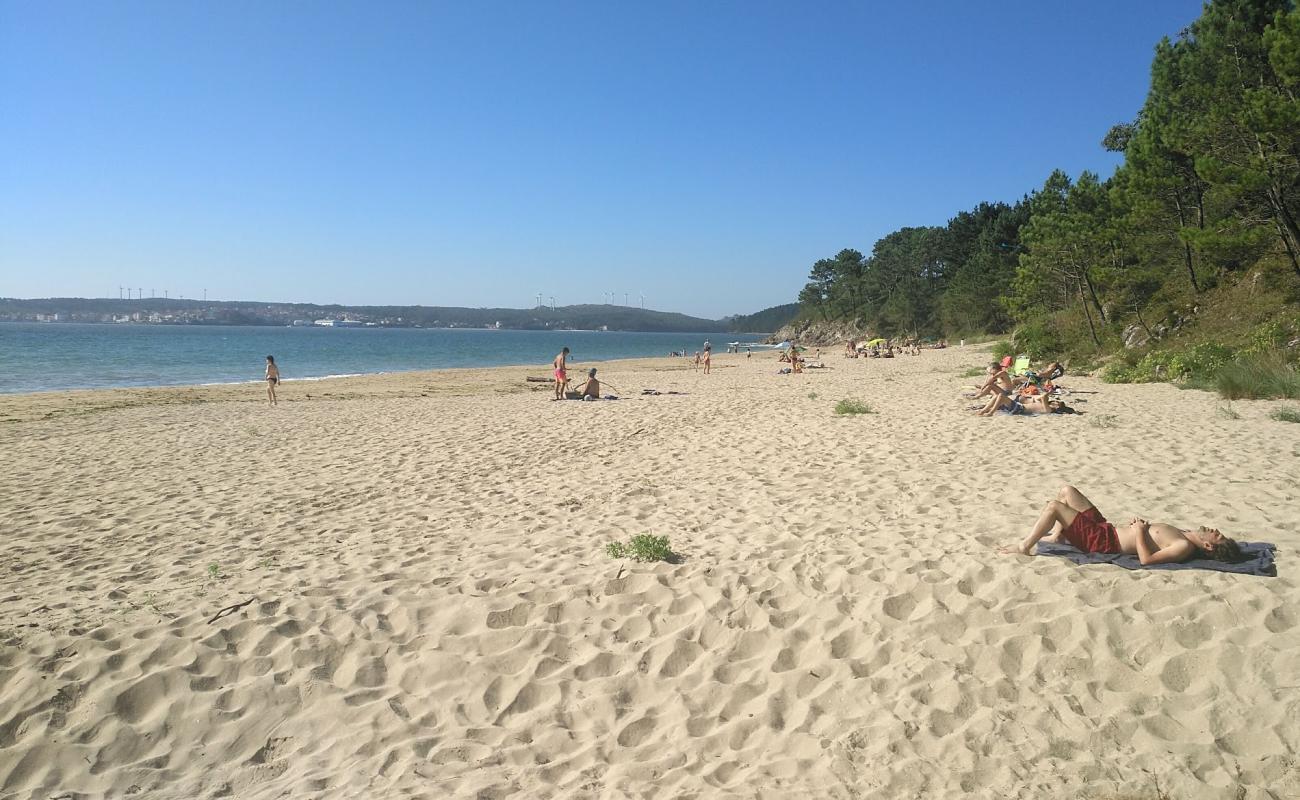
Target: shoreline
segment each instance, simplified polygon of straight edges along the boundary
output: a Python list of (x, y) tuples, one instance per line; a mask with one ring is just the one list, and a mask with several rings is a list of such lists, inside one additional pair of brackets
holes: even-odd
[[(544, 385), (549, 391), (553, 383), (528, 384), (521, 372), (537, 377), (549, 377), (552, 371), (549, 365), (518, 364), (480, 367), (450, 367), (283, 379), (278, 390), (279, 401), (289, 403), (360, 396), (407, 397), (428, 393), (429, 387), (421, 388), (420, 384), (431, 382), (442, 392), (459, 390), (468, 394), (508, 392), (513, 386), (520, 394)], [(233, 382), (93, 388), (0, 393), (0, 423), (23, 421), (61, 414), (139, 406), (236, 402), (266, 404), (264, 379)], [(619, 370), (691, 371), (691, 361), (684, 357), (652, 356), (569, 362), (575, 375), (579, 364), (601, 364), (603, 370)], [(312, 386), (311, 392), (284, 392), (285, 387)], [(464, 376), (464, 383), (451, 380), (453, 376)], [(518, 376), (517, 381), (507, 377), (507, 373)]]
[[(300, 357), (299, 364), (306, 364), (305, 374), (285, 378), (286, 382), (425, 372), (448, 369), (481, 369), (501, 367), (526, 367), (530, 362), (514, 362), (483, 364), (472, 360), (480, 356), (490, 360), (495, 357), (514, 358), (511, 353), (480, 353), (470, 348), (464, 359), (470, 363), (454, 363), (443, 366), (430, 366), (429, 362), (448, 361), (445, 357), (439, 358), (439, 350), (418, 353), (408, 364), (392, 364), (381, 355), (372, 362), (368, 359), (360, 360), (354, 355), (331, 359), (337, 364), (320, 365), (311, 355), (295, 354)], [(561, 338), (567, 334), (581, 334), (594, 337), (597, 342), (606, 336), (654, 337), (648, 340), (619, 340), (612, 346), (586, 346), (586, 350), (594, 350), (598, 355), (572, 363), (601, 364), (632, 358), (667, 358), (663, 353), (681, 347), (681, 337), (692, 336), (718, 339), (723, 345), (734, 336), (759, 336), (763, 334), (733, 334), (712, 332), (596, 331), (535, 331), (524, 329), (499, 330), (481, 329), (486, 333), (523, 334), (549, 333)], [(252, 371), (243, 371), (244, 365), (220, 364), (216, 370), (205, 370), (207, 375), (184, 376), (158, 383), (138, 383), (62, 386), (53, 388), (7, 389), (0, 380), (0, 397), (18, 395), (121, 390), (143, 390), (233, 385), (259, 382), (261, 370), (259, 356)], [(522, 339), (509, 349), (523, 351), (523, 358), (536, 358), (538, 364), (548, 363), (555, 354), (549, 352), (551, 346), (558, 350), (562, 342), (547, 338), (544, 351), (534, 354), (528, 352), (530, 339)], [(267, 330), (301, 330), (292, 328), (268, 328), (264, 326), (220, 326), (220, 329), (256, 332)], [(34, 384), (33, 377), (16, 364), (17, 376), (10, 376), (14, 384)], [(13, 323), (33, 328), (54, 325), (87, 326), (95, 323)], [(459, 334), (481, 330), (464, 328), (410, 329)], [(642, 355), (625, 355), (617, 351), (627, 346), (630, 341), (633, 351), (650, 347), (656, 348)], [(280, 358), (280, 352), (273, 343), (258, 344), (259, 352), (274, 352)], [(151, 352), (143, 359), (145, 363), (162, 358), (157, 352)], [(757, 340), (746, 343), (760, 350), (771, 349)], [(76, 373), (71, 381), (57, 374), (51, 377), (69, 382), (80, 377), (81, 373)], [(362, 367), (349, 371), (335, 371), (339, 368)], [(401, 347), (401, 341), (392, 343), (391, 347)], [(226, 377), (211, 378), (213, 372)], [(616, 351), (605, 357), (601, 352)], [(138, 325), (143, 328), (160, 326)], [(181, 326), (188, 328), (209, 326)]]

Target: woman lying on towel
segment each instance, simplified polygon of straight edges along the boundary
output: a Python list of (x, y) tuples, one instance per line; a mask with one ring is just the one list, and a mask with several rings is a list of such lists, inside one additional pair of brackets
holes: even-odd
[(1059, 400), (1055, 400), (1046, 394), (1021, 394), (1017, 396), (1001, 394), (994, 394), (982, 410), (976, 413), (981, 416), (991, 416), (1000, 409), (1014, 415), (1025, 414), (1074, 413), (1074, 411)]
[(1202, 526), (1194, 530), (1186, 530), (1164, 523), (1151, 523), (1136, 517), (1126, 527), (1119, 528), (1107, 521), (1098, 509), (1074, 487), (1067, 485), (1061, 488), (1055, 500), (1048, 501), (1030, 534), (1013, 552), (1033, 556), (1035, 545), (1059, 524), (1060, 528), (1046, 540), (1070, 544), (1084, 553), (1123, 553), (1138, 556), (1141, 565), (1181, 562), (1198, 557), (1233, 563), (1242, 559), (1240, 548), (1234, 540), (1224, 536), (1219, 530)]

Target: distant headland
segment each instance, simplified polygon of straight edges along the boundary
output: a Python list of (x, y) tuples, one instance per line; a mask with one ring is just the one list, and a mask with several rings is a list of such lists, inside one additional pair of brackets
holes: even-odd
[(411, 305), (358, 306), (159, 298), (122, 299), (104, 298), (55, 298), (33, 299), (0, 298), (0, 322), (23, 322), (182, 325), (218, 325), (467, 328), (523, 330), (560, 330), (569, 329), (659, 332), (771, 332), (794, 316), (797, 306), (780, 306), (751, 315), (735, 315), (716, 320), (615, 304), (592, 304), (561, 306), (539, 306), (527, 309), (450, 307)]

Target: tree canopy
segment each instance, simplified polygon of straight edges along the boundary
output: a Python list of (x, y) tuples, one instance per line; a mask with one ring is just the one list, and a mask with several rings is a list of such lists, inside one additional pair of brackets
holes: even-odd
[(1073, 178), (1058, 169), (1016, 204), (984, 203), (953, 216), (944, 227), (905, 227), (879, 239), (866, 257), (851, 248), (814, 263), (799, 300), (802, 315), (851, 322), (880, 335), (951, 335), (1073, 325), (1098, 347), (1134, 316), (1146, 327), (1142, 312), (1163, 296), (1203, 292), (1224, 276), (1274, 253), (1300, 281), (1300, 12), (1290, 0), (1215, 0), (1176, 38), (1156, 43), (1147, 98), (1132, 120), (1100, 132), (1104, 148), (1123, 153), (1125, 161), (1108, 180), (1087, 171)]

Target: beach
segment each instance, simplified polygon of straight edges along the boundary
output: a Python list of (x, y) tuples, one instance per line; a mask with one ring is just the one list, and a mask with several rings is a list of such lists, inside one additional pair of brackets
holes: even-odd
[[(1115, 385), (1067, 374), (1077, 416), (977, 418), (960, 395), (989, 352), (967, 346), (884, 360), (825, 358), (827, 369), (780, 376), (775, 353), (716, 354), (707, 377), (681, 359), (638, 359), (597, 365), (618, 402), (551, 402), (545, 365), (285, 382), (272, 409), (262, 384), (2, 395), (0, 405), (0, 798), (567, 797), (1279, 798), (1300, 796), (1300, 597), (1294, 565), (1300, 538), (1300, 426), (1268, 419), (1280, 401), (1234, 401), (1165, 384)], [(1077, 486), (1111, 518), (1215, 525), (1232, 537), (1277, 544), (1278, 577), (1135, 569), (1005, 555), (1064, 482)], [(669, 537), (676, 564), (610, 559), (605, 544), (640, 534)], [(835, 416), (840, 399), (865, 401), (874, 414)]]

